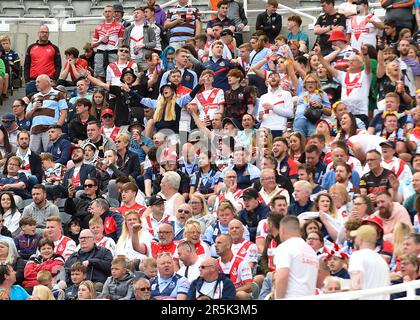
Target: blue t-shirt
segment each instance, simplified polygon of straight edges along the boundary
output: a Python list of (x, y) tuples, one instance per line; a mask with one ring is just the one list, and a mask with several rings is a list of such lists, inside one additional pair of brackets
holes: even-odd
[(287, 40), (292, 40), (301, 41), (305, 41), (307, 47), (309, 50), (309, 38), (307, 33), (303, 31), (299, 31), (296, 35), (293, 35), (292, 32), (288, 32), (286, 36)]
[(27, 300), (30, 296), (26, 290), (22, 287), (19, 285), (13, 285), (9, 293), (10, 300)]

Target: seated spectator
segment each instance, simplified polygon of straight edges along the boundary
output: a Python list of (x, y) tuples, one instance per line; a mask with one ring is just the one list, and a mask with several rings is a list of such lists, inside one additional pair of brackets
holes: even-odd
[(29, 199), (30, 195), (28, 191), (28, 181), (26, 175), (22, 172), (18, 172), (22, 164), (22, 160), (16, 156), (11, 156), (7, 161), (5, 167), (4, 173), (0, 174), (0, 191), (11, 191), (14, 193), (15, 201), (18, 207), (22, 203), (22, 199)]
[(54, 253), (62, 256), (66, 260), (70, 255), (76, 251), (76, 243), (71, 239), (63, 234), (62, 229), (62, 221), (60, 217), (55, 216), (51, 216), (47, 218), (45, 233), (45, 236), (54, 242)]
[(55, 125), (50, 127), (48, 131), (48, 135), (49, 139), (52, 144), (48, 149), (47, 152), (52, 154), (54, 162), (60, 163), (65, 166), (71, 157), (71, 142), (67, 139), (65, 134), (63, 134), (61, 126)]
[(109, 137), (114, 143), (117, 136), (120, 131), (120, 127), (115, 126), (115, 116), (113, 110), (109, 108), (106, 108), (100, 111), (100, 118), (102, 122), (101, 130), (101, 134), (105, 135), (108, 139)]
[(110, 295), (110, 300), (131, 300), (133, 295), (133, 288), (132, 284), (134, 279), (134, 275), (127, 268), (127, 261), (123, 258), (115, 258), (111, 264), (111, 276), (107, 278), (102, 291), (102, 295)]
[[(75, 80), (79, 79), (81, 75), (77, 68), (88, 69), (88, 62), (83, 58), (79, 57), (79, 50), (73, 47), (67, 48), (64, 53), (65, 55), (65, 63), (59, 77), (58, 84), (66, 86), (75, 86)], [(70, 74), (70, 81), (66, 80)]]
[(330, 270), (331, 276), (337, 277), (343, 279), (350, 279), (350, 276), (346, 268), (348, 261), (348, 255), (336, 244), (334, 244), (334, 247), (329, 249), (326, 258), (324, 259), (327, 261), (328, 267)]
[(190, 285), (189, 281), (185, 277), (181, 276), (174, 272), (174, 261), (170, 254), (166, 252), (162, 252), (164, 253), (159, 254), (157, 258), (158, 275), (150, 280), (151, 288), (154, 288), (151, 292), (151, 298), (157, 300), (186, 300), (188, 292)]
[(10, 144), (14, 147), (17, 147), (17, 136), (21, 130), (18, 125), (16, 120), (15, 115), (9, 113), (2, 116), (2, 123), (6, 130), (8, 134)]
[(20, 218), (19, 225), (21, 232), (18, 236), (16, 236), (14, 240), (18, 254), (22, 259), (27, 260), (36, 253), (38, 246), (39, 242), (42, 238), (42, 235), (36, 233), (36, 227), (37, 223), (35, 219), (29, 216)]
[[(38, 272), (37, 277), (37, 283), (40, 285), (47, 287), (50, 291), (52, 295), (54, 300), (64, 300), (65, 296), (65, 292), (57, 285), (54, 286), (53, 283), (54, 280), (50, 271), (46, 270), (42, 270)], [(37, 287), (38, 286), (35, 286), (33, 292), (33, 296)]]
[(108, 237), (112, 239), (116, 242), (119, 238), (121, 236), (124, 218), (119, 211), (114, 212), (110, 210), (109, 203), (104, 198), (98, 198), (93, 200), (90, 204), (90, 213), (95, 217), (99, 217), (102, 221), (104, 226), (104, 230), (103, 235)]
[(0, 286), (1, 300), (27, 300), (30, 296), (26, 290), (18, 284), (15, 284), (17, 279), (16, 275), (16, 271), (14, 270), (13, 266), (9, 264), (5, 264), (0, 267)]
[(22, 216), (24, 217), (26, 216), (33, 217), (37, 222), (37, 233), (42, 234), (47, 225), (47, 221), (48, 217), (53, 216), (59, 216), (59, 211), (58, 207), (47, 199), (47, 194), (45, 186), (41, 184), (38, 184), (33, 187), (31, 192), (33, 201), (32, 203), (24, 208)]
[(113, 257), (115, 257), (116, 246), (115, 242), (112, 238), (105, 236), (104, 235), (104, 224), (101, 218), (100, 217), (94, 216), (89, 222), (89, 228), (92, 232), (94, 236), (94, 240), (96, 245), (107, 249), (111, 251)]
[(79, 284), (77, 296), (77, 300), (91, 300), (95, 299), (97, 294), (96, 291), (95, 283), (89, 280), (84, 280)]
[(13, 197), (13, 193), (9, 192), (4, 192), (0, 194), (0, 213), (3, 219), (3, 226), (7, 228), (11, 233), (13, 238), (19, 235), (20, 231), (21, 231), (20, 227), (19, 222), (21, 218), (21, 214), (17, 207)]
[(144, 124), (134, 122), (129, 126), (128, 130), (131, 134), (131, 141), (129, 151), (134, 153), (138, 155), (141, 165), (145, 161), (147, 153), (148, 153), (151, 147), (153, 147), (153, 143), (151, 139), (144, 135), (143, 131), (144, 131)]
[(24, 277), (24, 269), (27, 262), (19, 256), (13, 241), (11, 238), (3, 237), (0, 240), (0, 263), (10, 265), (13, 269), (16, 275), (15, 283), (22, 284)]
[(323, 284), (322, 291), (324, 294), (337, 293), (342, 291), (341, 286), (341, 281), (339, 277), (331, 276), (329, 276), (324, 279)]
[(147, 208), (140, 204), (136, 201), (136, 197), (139, 190), (137, 186), (134, 182), (129, 182), (122, 185), (121, 198), (122, 199), (120, 207), (115, 209), (119, 212), (124, 216), (127, 211), (136, 210), (140, 215), (140, 217), (142, 217), (146, 209)]
[(149, 280), (144, 278), (136, 278), (133, 282), (132, 287), (133, 285), (133, 289), (134, 295), (135, 300), (150, 300), (151, 296), (150, 291), (151, 293), (151, 289)]
[[(111, 269), (112, 253), (107, 249), (96, 246), (92, 232), (89, 230), (82, 230), (80, 234), (80, 250), (72, 254), (67, 260), (64, 265), (66, 272), (66, 282), (70, 284), (71, 266), (76, 262), (81, 262), (87, 266), (87, 278), (94, 282), (99, 282), (103, 284), (111, 273)], [(82, 283), (79, 285), (79, 289)]]
[(81, 262), (75, 262), (71, 267), (71, 283), (65, 290), (65, 300), (77, 300), (78, 288), (81, 282), (85, 280), (86, 278), (87, 267)]
[(102, 135), (100, 131), (101, 127), (100, 123), (95, 121), (94, 123), (93, 121), (88, 123), (87, 128), (87, 134), (88, 138), (82, 143), (86, 143), (90, 142), (94, 144), (97, 148), (99, 152), (98, 156), (99, 158), (103, 158), (104, 156), (104, 152), (108, 150), (116, 150), (116, 146), (112, 139), (108, 138), (104, 135)]
[(68, 192), (68, 197), (65, 202), (64, 210), (67, 214), (71, 215), (80, 219), (80, 224), (82, 229), (87, 229), (89, 225), (88, 223), (92, 216), (91, 209), (89, 209), (92, 201), (98, 198), (102, 198), (99, 187), (97, 178), (87, 178), (84, 182), (84, 190), (79, 197), (76, 197), (76, 191), (74, 185), (70, 184)]
[(290, 205), (288, 209), (288, 214), (297, 216), (301, 213), (309, 211), (313, 204), (314, 203), (310, 200), (310, 196), (312, 192), (312, 188), (309, 182), (305, 181), (299, 181), (294, 184), (294, 198), (295, 202)]
[(54, 161), (53, 156), (51, 153), (41, 153), (40, 157), (41, 159), (42, 166), (43, 172), (43, 179), (42, 183), (48, 188), (48, 186), (55, 185), (59, 185), (62, 183), (63, 177), (63, 168), (64, 168), (62, 164)]
[(31, 256), (29, 260), (25, 266), (24, 273), (24, 280), (22, 284), (28, 291), (32, 291), (32, 289), (37, 283), (37, 273), (41, 270), (46, 270), (50, 271), (53, 278), (57, 276), (61, 270), (64, 264), (64, 258), (60, 255), (54, 253), (54, 244), (52, 240), (46, 238), (42, 238), (38, 246), (40, 255), (36, 256), (36, 255)]
[(87, 139), (87, 124), (92, 121), (95, 121), (95, 117), (90, 114), (90, 110), (92, 107), (92, 103), (90, 99), (84, 98), (78, 98), (74, 103), (76, 114), (69, 124), (69, 130), (68, 134), (71, 142), (75, 143), (80, 145), (83, 141)]

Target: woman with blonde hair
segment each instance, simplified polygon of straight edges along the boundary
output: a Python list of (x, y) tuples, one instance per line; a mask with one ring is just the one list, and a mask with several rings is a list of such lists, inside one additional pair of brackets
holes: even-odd
[[(121, 236), (120, 236), (116, 245), (116, 256), (122, 255), (126, 257), (126, 259), (131, 260), (139, 259), (143, 260), (146, 256), (134, 250), (132, 246), (133, 225), (138, 223), (142, 225), (142, 221), (138, 212), (134, 210), (128, 210), (125, 215), (125, 219), (122, 230)], [(142, 227), (138, 233), (139, 238), (141, 243), (147, 243), (151, 241), (153, 237), (149, 232)]]
[(315, 74), (308, 74), (304, 79), (304, 91), (298, 96), (298, 100), (293, 127), (294, 132), (300, 132), (305, 137), (312, 135), (315, 131), (315, 123), (323, 117), (331, 115), (331, 105), (327, 94), (323, 91), (321, 83), (317, 75)]
[(79, 284), (78, 291), (77, 300), (91, 300), (96, 298), (96, 291), (95, 286), (93, 282), (89, 280), (85, 280), (87, 281), (83, 281)]
[(121, 133), (116, 136), (115, 140), (117, 155), (117, 161), (116, 166), (124, 175), (133, 177), (135, 180), (140, 174), (140, 161), (139, 157), (136, 153), (129, 151), (131, 139), (128, 133)]
[[(181, 243), (187, 241), (191, 242), (195, 247), (196, 252), (199, 257), (204, 259), (210, 257), (210, 249), (207, 243), (201, 240), (201, 236), (202, 232), (200, 223), (197, 221), (192, 219), (188, 219), (186, 223), (184, 229), (184, 239), (179, 242)], [(174, 256), (177, 257), (178, 253), (177, 254), (177, 250)]]
[(30, 299), (33, 300), (56, 300), (51, 290), (47, 287), (43, 285), (35, 285), (33, 289), (32, 295)]
[(204, 197), (201, 193), (196, 192), (191, 196), (190, 200), (190, 204), (192, 208), (193, 219), (199, 222), (201, 226), (201, 234), (203, 235), (206, 229), (210, 226), (216, 221), (216, 217), (213, 215), (209, 213), (208, 207), (206, 201)]
[(192, 101), (201, 88), (202, 80), (200, 78), (199, 84), (188, 94), (180, 97), (176, 94), (177, 86), (173, 83), (169, 82), (160, 86), (160, 95), (157, 100), (143, 97), (136, 94), (132, 94), (140, 100), (140, 103), (149, 108), (155, 109), (153, 120), (155, 131), (167, 130), (177, 134), (179, 133), (179, 125), (181, 118), (181, 109), (185, 107), (188, 103)]
[(393, 231), (392, 238), (390, 242), (393, 243), (393, 253), (390, 264), (390, 268), (391, 272), (396, 271), (397, 267), (398, 261), (403, 254), (404, 248), (404, 241), (406, 237), (410, 235), (411, 231), (411, 227), (408, 225), (402, 222), (398, 222), (395, 226)]

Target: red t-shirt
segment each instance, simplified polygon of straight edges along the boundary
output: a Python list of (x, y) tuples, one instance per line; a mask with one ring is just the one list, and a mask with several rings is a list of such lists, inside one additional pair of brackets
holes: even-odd
[[(79, 58), (75, 62), (76, 70), (78, 66), (83, 68), (84, 69), (88, 70), (89, 68), (88, 63), (85, 59)], [(76, 78), (73, 72), (73, 69), (71, 68), (69, 68), (69, 73), (72, 81), (74, 81)], [(64, 68), (66, 68), (68, 64), (67, 61), (64, 65)]]

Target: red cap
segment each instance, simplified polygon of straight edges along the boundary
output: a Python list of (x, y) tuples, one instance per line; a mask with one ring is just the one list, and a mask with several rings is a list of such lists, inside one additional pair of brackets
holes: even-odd
[(340, 40), (338, 41), (343, 41), (347, 42), (347, 39), (344, 32), (341, 30), (333, 30), (328, 40), (330, 42)]
[(102, 110), (101, 115), (102, 118), (105, 114), (111, 114), (109, 115), (114, 116), (114, 111), (113, 113), (112, 109), (108, 108), (104, 108), (106, 109)]
[(380, 236), (382, 239), (384, 234), (383, 225), (383, 221), (380, 217), (372, 215), (370, 216), (369, 216), (364, 220), (362, 221), (362, 225), (367, 225), (365, 224), (372, 223), (377, 225), (380, 229)]

